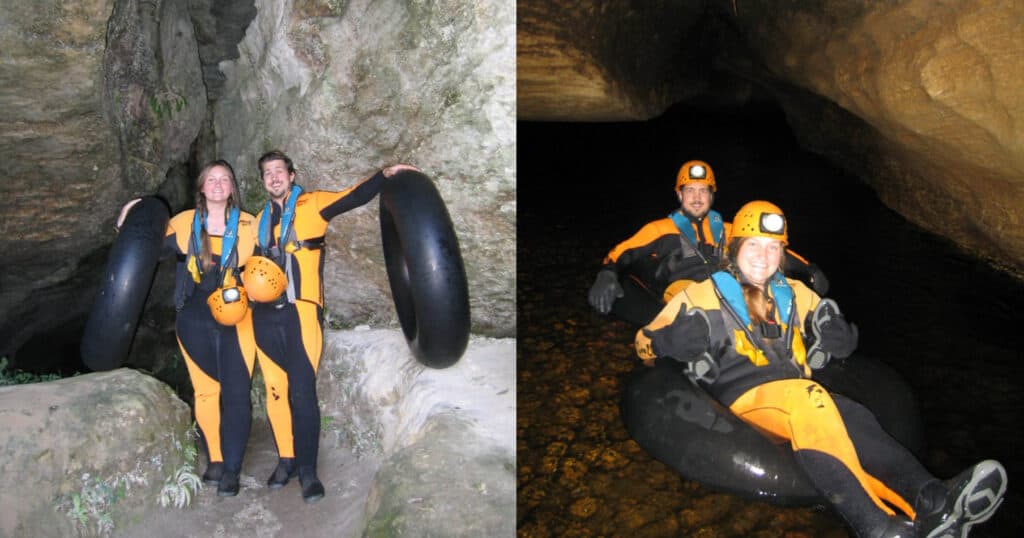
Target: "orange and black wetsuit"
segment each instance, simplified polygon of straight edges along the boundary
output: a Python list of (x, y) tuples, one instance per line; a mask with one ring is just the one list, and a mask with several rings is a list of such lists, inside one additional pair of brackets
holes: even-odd
[[(884, 431), (870, 411), (857, 402), (831, 393), (810, 378), (812, 373), (805, 361), (804, 327), (809, 313), (813, 312), (821, 298), (801, 282), (776, 275), (768, 293), (774, 304), (774, 324), (781, 329), (775, 337), (764, 337), (760, 325), (751, 324), (738, 282), (727, 272), (717, 272), (708, 280), (690, 286), (675, 296), (646, 328), (649, 332), (672, 324), (676, 317), (698, 307), (706, 312), (710, 327), (709, 356), (717, 366), (717, 377), (699, 381), (703, 388), (745, 422), (771, 439), (790, 442), (796, 461), (814, 485), (854, 529), (883, 529), (894, 507), (914, 519), (914, 505), (926, 487), (938, 482), (907, 450)], [(652, 359), (651, 340), (642, 329), (636, 335), (636, 349), (642, 359)]]
[[(193, 237), (194, 210), (187, 210), (173, 217), (169, 222), (164, 244), (164, 255), (177, 255), (175, 301), (177, 310), (176, 329), (178, 343), (186, 363), (194, 391), (194, 411), (211, 463), (223, 462), (225, 470), (236, 474), (240, 471), (251, 423), (250, 387), (255, 355), (255, 346), (251, 316), (247, 314), (236, 326), (223, 326), (215, 320), (206, 301), (213, 291), (222, 286), (220, 261), (223, 237), (209, 236), (213, 266), (194, 273), (189, 268), (191, 259), (198, 268), (198, 256)], [(238, 222), (238, 232), (230, 279), (237, 279), (237, 268), (242, 266), (254, 251), (256, 240), (256, 224), (254, 216), (241, 211)], [(193, 277), (193, 273), (200, 277), (197, 283)]]
[(294, 205), (294, 216), (283, 249), (281, 237), (282, 204), (271, 203), (269, 216), (264, 208), (257, 219), (270, 219), (269, 245), (262, 249), (264, 255), (281, 263), (288, 278), (288, 291), (275, 303), (256, 303), (253, 308), (253, 321), (261, 366), (267, 387), (267, 410), (280, 458), (295, 458), (296, 468), (317, 468), (320, 415), (316, 390), (316, 375), (323, 345), (322, 327), (324, 294), (322, 281), (324, 237), (330, 220), (341, 214), (366, 204), (378, 194), (385, 179), (381, 171), (370, 178), (348, 189), (336, 192), (316, 191), (299, 193)]
[[(636, 325), (648, 324), (671, 298), (692, 283), (702, 281), (718, 270), (726, 238), (730, 234), (731, 223), (723, 222), (720, 215), (714, 211), (699, 219), (685, 214), (678, 210), (668, 217), (650, 222), (629, 238), (615, 246), (605, 257), (601, 270), (610, 270), (617, 273), (624, 295), (613, 303), (612, 314)], [(784, 267), (798, 276), (808, 272), (809, 263), (794, 252), (787, 250)], [(680, 233), (679, 223), (690, 226), (693, 235)]]

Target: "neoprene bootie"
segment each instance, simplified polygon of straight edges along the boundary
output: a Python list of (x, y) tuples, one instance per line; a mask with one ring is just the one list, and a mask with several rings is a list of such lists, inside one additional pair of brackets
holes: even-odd
[(302, 496), (305, 503), (315, 503), (324, 497), (325, 491), (323, 485), (317, 477), (315, 469), (308, 467), (299, 468), (299, 480), (302, 487)]
[(286, 485), (290, 479), (297, 475), (297, 467), (293, 458), (279, 458), (278, 464), (275, 470), (268, 479), (267, 484), (270, 489), (278, 489)]
[(217, 493), (218, 497), (229, 497), (236, 496), (239, 492), (240, 488), (239, 477), (239, 473), (229, 471), (225, 471), (219, 483)]
[(952, 479), (946, 482), (947, 492), (944, 502), (940, 508), (926, 515), (919, 514), (916, 523), (919, 536), (923, 538), (966, 538), (972, 526), (988, 520), (1000, 505), (1007, 486), (1007, 473), (999, 462), (992, 460), (985, 460), (962, 472)]
[(210, 462), (208, 465), (202, 477), (202, 481), (207, 485), (219, 485), (222, 476), (224, 472), (224, 464), (221, 462)]

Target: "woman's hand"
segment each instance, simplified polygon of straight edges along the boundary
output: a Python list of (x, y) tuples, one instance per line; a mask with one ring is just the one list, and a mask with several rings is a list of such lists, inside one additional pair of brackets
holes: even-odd
[(642, 329), (644, 335), (650, 339), (652, 353), (660, 357), (670, 357), (682, 362), (687, 362), (697, 359), (710, 348), (710, 330), (708, 318), (701, 308), (696, 308), (683, 312), (684, 306), (671, 324), (655, 330)]

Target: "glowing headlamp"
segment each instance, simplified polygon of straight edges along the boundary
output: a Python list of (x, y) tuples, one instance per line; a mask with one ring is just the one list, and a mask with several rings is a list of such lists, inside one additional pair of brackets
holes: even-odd
[(240, 290), (236, 287), (229, 288), (222, 289), (222, 298), (224, 303), (228, 304), (236, 302), (240, 300)]
[(694, 165), (689, 168), (689, 177), (692, 179), (706, 179), (707, 175), (707, 171), (705, 167), (701, 165)]
[(764, 233), (775, 234), (782, 234), (785, 228), (785, 220), (782, 215), (773, 213), (762, 213), (760, 219), (760, 231)]

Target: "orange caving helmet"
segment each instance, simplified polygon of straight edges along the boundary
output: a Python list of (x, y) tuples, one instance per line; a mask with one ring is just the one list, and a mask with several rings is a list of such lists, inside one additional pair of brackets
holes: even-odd
[(211, 311), (213, 318), (219, 323), (226, 326), (233, 326), (239, 323), (245, 316), (248, 310), (248, 298), (244, 287), (234, 287), (218, 288), (207, 298), (207, 303)]
[(277, 300), (285, 290), (287, 283), (287, 278), (280, 266), (270, 259), (262, 256), (252, 256), (247, 261), (242, 277), (243, 282), (250, 298), (257, 302), (265, 303)]
[(782, 241), (783, 245), (788, 244), (788, 224), (782, 211), (778, 206), (766, 201), (759, 200), (750, 202), (741, 207), (732, 222), (730, 238), (751, 237), (765, 237)]
[(685, 162), (678, 172), (675, 187), (677, 191), (690, 184), (705, 184), (713, 194), (716, 190), (716, 185), (713, 170), (706, 162), (698, 160), (693, 160)]

